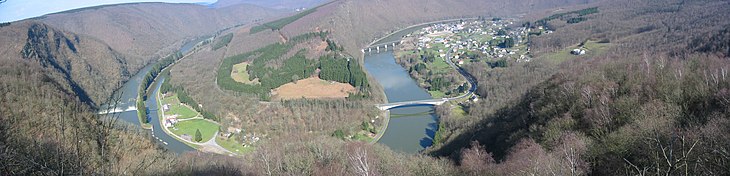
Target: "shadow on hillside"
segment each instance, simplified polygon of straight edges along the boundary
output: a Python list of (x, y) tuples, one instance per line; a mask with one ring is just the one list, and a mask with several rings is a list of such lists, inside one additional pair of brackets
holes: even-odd
[[(519, 140), (530, 136), (536, 132), (530, 130), (530, 126), (536, 124), (545, 124), (549, 119), (543, 119), (537, 118), (531, 108), (540, 107), (547, 103), (544, 99), (546, 95), (546, 89), (552, 85), (549, 80), (534, 87), (520, 98), (517, 102), (500, 109), (496, 112), (484, 118), (469, 129), (443, 144), (442, 146), (435, 150), (430, 151), (429, 154), (435, 156), (446, 156), (458, 163), (460, 160), (460, 151), (469, 147), (472, 141), (477, 141), (481, 144), (486, 147), (487, 151), (492, 153), (494, 157), (497, 161), (503, 160), (511, 147), (515, 145)], [(567, 111), (567, 108), (561, 107), (559, 102), (553, 109), (555, 114), (561, 113)], [(542, 117), (556, 117), (548, 115)]]

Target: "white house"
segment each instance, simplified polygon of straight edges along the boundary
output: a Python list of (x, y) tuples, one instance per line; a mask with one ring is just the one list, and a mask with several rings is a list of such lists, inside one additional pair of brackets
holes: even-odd
[(165, 120), (164, 126), (167, 128), (173, 127), (178, 121), (176, 117), (177, 116), (170, 116), (172, 117), (167, 117)]
[(577, 49), (572, 50), (570, 53), (574, 55), (584, 55), (586, 52), (587, 51), (579, 48), (575, 48)]

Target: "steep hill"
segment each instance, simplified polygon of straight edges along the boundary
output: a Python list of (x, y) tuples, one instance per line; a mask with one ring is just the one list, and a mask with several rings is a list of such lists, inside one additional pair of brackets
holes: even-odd
[[(127, 79), (145, 64), (150, 62), (177, 49), (183, 41), (197, 36), (213, 34), (219, 30), (248, 22), (253, 19), (269, 17), (280, 13), (256, 6), (242, 5), (213, 10), (202, 6), (173, 4), (143, 3), (86, 8), (0, 25), (0, 34), (0, 100), (0, 151), (0, 175), (80, 175), (84, 174), (119, 175), (144, 175), (181, 172), (170, 167), (185, 158), (173, 155), (148, 138), (148, 132), (116, 122), (115, 118), (96, 115), (95, 108), (108, 100), (109, 96)], [(203, 168), (206, 173), (225, 172), (219, 168), (214, 171)]]
[(205, 35), (210, 35), (221, 29), (249, 23), (256, 19), (271, 17), (282, 14), (282, 11), (274, 10), (252, 5), (242, 4), (216, 9), (212, 9), (200, 5), (188, 4), (144, 3), (108, 6), (69, 11), (45, 16), (41, 21), (57, 28), (71, 32), (90, 36), (98, 39), (108, 44), (114, 49), (131, 57), (145, 61), (163, 56), (170, 53), (182, 45), (182, 41)]
[(81, 100), (93, 106), (105, 100), (132, 74), (145, 65), (174, 52), (187, 41), (203, 35), (214, 35), (218, 30), (248, 23), (255, 19), (272, 17), (283, 13), (280, 11), (244, 4), (217, 9), (211, 9), (203, 6), (190, 4), (138, 3), (87, 8), (47, 15), (40, 18), (21, 21), (0, 28), (3, 58), (12, 60), (29, 59), (35, 60), (49, 70), (48, 74), (55, 75), (57, 82), (65, 84), (65, 91), (77, 94)]
[(327, 0), (219, 0), (210, 6), (217, 8), (221, 8), (241, 4), (250, 4), (265, 7), (277, 9), (289, 9), (310, 8), (326, 2)]
[(46, 74), (60, 85), (63, 91), (77, 96), (81, 101), (93, 106), (105, 101), (111, 91), (122, 85), (122, 80), (130, 75), (130, 70), (127, 65), (128, 60), (124, 55), (114, 50), (109, 46), (98, 40), (90, 37), (78, 35), (60, 30), (38, 22), (27, 21), (0, 28), (0, 38), (4, 47), (0, 52), (3, 56), (2, 60), (17, 62), (37, 63), (44, 68), (42, 74)]
[[(723, 1), (609, 1), (597, 4), (599, 14), (587, 17), (586, 21), (573, 24), (560, 20), (550, 20), (548, 26), (556, 32), (532, 37), (532, 44), (535, 57), (530, 63), (514, 63), (507, 68), (493, 69), (476, 66), (467, 69), (479, 80), (479, 94), (486, 100), (467, 105), (468, 113), (464, 118), (453, 115), (447, 107), (439, 108), (444, 143), (431, 149), (430, 154), (438, 156), (448, 156), (474, 172), (490, 173), (500, 175), (505, 171), (524, 170), (529, 173), (554, 172), (602, 175), (639, 175), (643, 174), (676, 175), (728, 175), (730, 157), (726, 152), (730, 145), (726, 136), (730, 127), (727, 99), (730, 82), (725, 75), (730, 64), (727, 60), (728, 46), (716, 41), (730, 41), (727, 34), (730, 21), (723, 17), (729, 15), (730, 3)], [(577, 47), (581, 42), (592, 53), (582, 56), (571, 56), (566, 52)], [(594, 48), (596, 42), (609, 48)]]

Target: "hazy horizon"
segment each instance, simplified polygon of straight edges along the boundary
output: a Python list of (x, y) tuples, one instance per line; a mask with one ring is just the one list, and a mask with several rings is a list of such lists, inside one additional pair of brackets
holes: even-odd
[(0, 1), (0, 22), (13, 22), (59, 12), (76, 9), (104, 5), (108, 5), (129, 3), (150, 2), (179, 3), (206, 3), (211, 4), (216, 2), (218, 0), (84, 0), (62, 1), (31, 0), (9, 0), (5, 1)]

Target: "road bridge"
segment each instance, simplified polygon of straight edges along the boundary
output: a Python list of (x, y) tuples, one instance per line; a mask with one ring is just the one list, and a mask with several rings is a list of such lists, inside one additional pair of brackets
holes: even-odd
[(381, 110), (388, 110), (394, 108), (408, 106), (429, 105), (441, 105), (446, 102), (450, 100), (446, 98), (442, 99), (434, 99), (422, 100), (410, 101), (400, 102), (381, 104), (377, 105), (377, 107)]
[(395, 42), (391, 42), (383, 43), (375, 45), (370, 46), (360, 50), (362, 51), (360, 52), (366, 53), (370, 53), (375, 52), (380, 53), (382, 49), (382, 51), (388, 51), (389, 49), (392, 50), (394, 49), (396, 45), (398, 45), (402, 43), (401, 41), (397, 41)]

